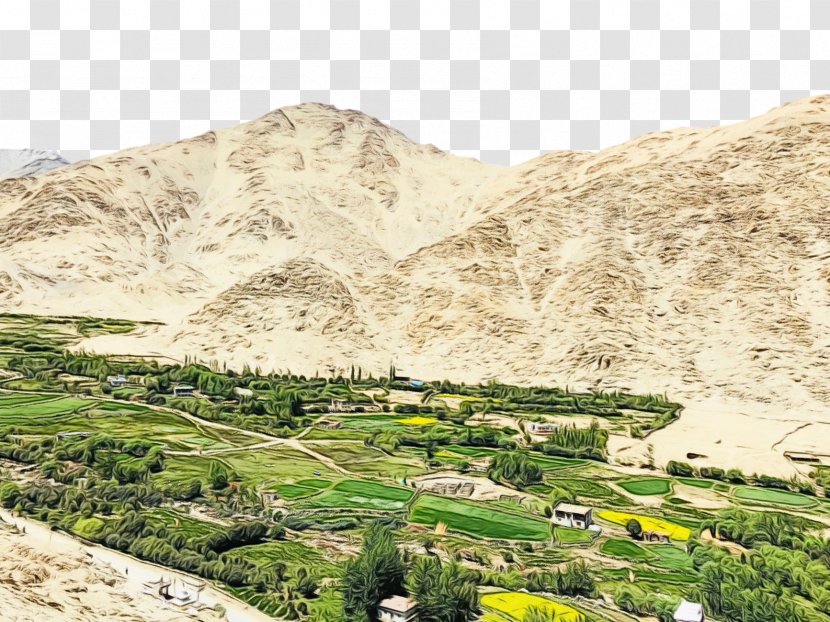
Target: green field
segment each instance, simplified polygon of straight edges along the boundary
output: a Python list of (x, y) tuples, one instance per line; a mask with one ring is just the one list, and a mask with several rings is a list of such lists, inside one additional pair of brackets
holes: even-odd
[[(41, 402), (31, 402), (5, 407), (0, 406), (0, 424), (13, 425), (22, 435), (54, 435), (61, 432), (79, 432), (104, 433), (118, 439), (143, 438), (166, 446), (170, 449), (181, 451), (222, 449), (259, 443), (260, 439), (241, 432), (222, 430), (195, 423), (176, 413), (155, 410), (139, 405), (64, 397), (56, 400)], [(78, 412), (74, 411), (80, 406), (85, 406)]]
[(434, 526), (441, 522), (447, 525), (449, 529), (478, 537), (513, 540), (546, 540), (550, 538), (550, 527), (549, 522), (491, 508), (482, 503), (475, 503), (428, 495), (422, 495), (411, 508), (410, 517), (411, 522)]
[(0, 408), (0, 425), (5, 424), (16, 425), (23, 422), (27, 419), (63, 413), (70, 413), (74, 411), (83, 409), (95, 404), (93, 400), (67, 396), (65, 397), (51, 396), (59, 399), (41, 400), (10, 405)]
[(797, 507), (807, 507), (816, 505), (816, 499), (800, 494), (786, 491), (767, 488), (762, 488), (746, 486), (740, 486), (735, 489), (733, 494), (737, 499)]
[(361, 480), (347, 480), (337, 484), (331, 489), (301, 503), (301, 507), (309, 509), (328, 508), (389, 510), (402, 510), (413, 494), (409, 489), (389, 486), (373, 482)]
[(671, 481), (664, 478), (645, 478), (643, 479), (630, 480), (619, 482), (619, 486), (632, 494), (645, 496), (648, 495), (663, 495), (671, 492)]
[(629, 540), (615, 539), (609, 539), (603, 543), (599, 550), (603, 553), (610, 556), (623, 558), (637, 562), (655, 559), (656, 556), (637, 544)]
[(588, 544), (593, 541), (594, 532), (587, 530), (575, 528), (556, 526), (554, 529), (554, 539), (561, 544), (564, 545)]
[(22, 394), (18, 393), (4, 394), (0, 393), (0, 410), (12, 406), (17, 406), (23, 404), (32, 404), (48, 400), (54, 399), (55, 396), (51, 395), (35, 394)]
[(711, 489), (714, 485), (717, 489), (717, 487), (713, 481), (709, 480), (693, 478), (677, 478), (677, 481), (690, 486), (706, 489)]

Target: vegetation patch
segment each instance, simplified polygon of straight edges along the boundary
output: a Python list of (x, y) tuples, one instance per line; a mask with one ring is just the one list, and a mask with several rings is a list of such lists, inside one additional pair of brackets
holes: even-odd
[(402, 510), (413, 494), (409, 489), (389, 486), (364, 480), (347, 480), (337, 484), (331, 489), (303, 503), (302, 508), (349, 508), (387, 510)]
[(610, 556), (624, 558), (634, 562), (641, 562), (656, 559), (656, 556), (634, 542), (629, 540), (617, 539), (609, 539), (602, 544), (600, 551), (605, 554)]
[(798, 507), (809, 507), (816, 505), (816, 500), (807, 496), (787, 491), (746, 486), (736, 487), (733, 494), (736, 498), (744, 500)]
[(497, 613), (507, 615), (511, 620), (523, 621), (529, 609), (540, 609), (554, 615), (554, 619), (558, 622), (584, 622), (585, 616), (573, 607), (545, 598), (521, 592), (499, 592), (486, 594), (481, 597), (481, 605)]
[(619, 482), (619, 486), (632, 494), (644, 496), (650, 496), (654, 495), (659, 496), (669, 493), (671, 490), (671, 484), (670, 480), (662, 478), (646, 478), (642, 479), (630, 480)]
[(547, 540), (550, 536), (550, 527), (549, 522), (493, 508), (486, 505), (429, 495), (422, 495), (415, 503), (410, 512), (410, 518), (412, 522), (434, 526), (441, 522), (450, 529), (477, 537), (511, 540)]

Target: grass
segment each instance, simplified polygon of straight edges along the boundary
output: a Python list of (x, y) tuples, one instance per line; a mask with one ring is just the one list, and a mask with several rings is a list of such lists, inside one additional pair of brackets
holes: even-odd
[(554, 537), (556, 541), (563, 545), (569, 545), (588, 544), (592, 542), (594, 532), (576, 528), (557, 526), (554, 529)]
[(28, 394), (13, 393), (9, 394), (0, 394), (0, 409), (2, 409), (13, 406), (18, 406), (24, 404), (32, 404), (48, 400), (54, 399), (54, 395)]
[(333, 488), (302, 503), (301, 507), (309, 509), (326, 508), (366, 509), (375, 510), (402, 510), (413, 494), (409, 489), (389, 486), (373, 482), (361, 480), (347, 480), (336, 484)]
[(311, 547), (299, 542), (289, 541), (278, 541), (240, 547), (225, 553), (221, 556), (226, 559), (244, 559), (253, 563), (259, 567), (266, 568), (276, 563), (284, 563), (290, 571), (302, 567), (307, 569), (313, 577), (319, 578), (326, 577), (338, 577), (341, 573), (337, 565), (329, 560), (320, 549)]
[[(42, 435), (54, 435), (60, 432), (78, 432), (104, 433), (118, 439), (144, 438), (178, 451), (222, 449), (259, 443), (258, 438), (239, 432), (221, 430), (201, 425), (172, 412), (154, 410), (139, 405), (87, 400), (66, 397), (52, 401), (28, 402), (8, 407), (0, 407), (0, 424), (13, 425), (21, 434)], [(78, 412), (74, 412), (78, 405), (86, 406)]]
[(231, 469), (242, 483), (253, 488), (276, 490), (280, 484), (287, 484), (314, 477), (318, 475), (337, 476), (329, 468), (306, 454), (289, 448), (280, 447), (259, 449), (255, 451), (242, 450), (224, 453), (216, 457), (204, 456), (169, 456), (166, 461), (166, 469), (152, 476), (161, 486), (189, 482), (195, 478), (207, 484), (210, 463), (216, 461)]
[(68, 413), (86, 408), (97, 403), (92, 400), (68, 396), (56, 399), (42, 400), (28, 403), (26, 402), (0, 408), (0, 424), (7, 423), (15, 424), (22, 423), (21, 419), (35, 418), (41, 416)]
[(711, 489), (715, 484), (713, 481), (709, 480), (693, 478), (677, 478), (677, 481), (690, 486), (706, 489)]
[(749, 501), (752, 501), (797, 507), (809, 507), (816, 504), (816, 499), (801, 494), (780, 490), (771, 489), (746, 486), (742, 486), (736, 488), (733, 494), (736, 498)]
[(185, 534), (188, 538), (193, 537), (199, 537), (213, 534), (221, 530), (221, 526), (213, 523), (188, 517), (174, 510), (163, 508), (155, 508), (145, 514), (149, 523), (157, 528), (164, 527), (168, 529), (168, 532), (180, 532)]
[(556, 622), (578, 622), (584, 619), (583, 614), (574, 608), (542, 597), (520, 592), (499, 592), (486, 594), (481, 597), (481, 603), (483, 607), (508, 616), (511, 620), (521, 621), (531, 607), (547, 610), (555, 615)]
[(629, 540), (617, 539), (609, 539), (603, 543), (599, 551), (610, 556), (624, 558), (634, 562), (641, 562), (656, 559), (656, 555), (653, 554), (637, 544)]
[(489, 507), (482, 503), (475, 503), (423, 494), (411, 508), (410, 517), (411, 522), (433, 526), (440, 522), (446, 524), (449, 529), (477, 537), (511, 540), (547, 540), (550, 536), (550, 527), (549, 522)]
[(661, 495), (665, 495), (671, 491), (671, 484), (670, 480), (661, 478), (644, 478), (619, 482), (619, 486), (631, 494), (644, 496)]
[(638, 521), (644, 531), (654, 531), (669, 536), (672, 540), (685, 541), (691, 537), (691, 531), (689, 528), (682, 526), (663, 520), (648, 516), (608, 510), (603, 510), (598, 513), (599, 518), (618, 525), (625, 527), (629, 520), (634, 519)]

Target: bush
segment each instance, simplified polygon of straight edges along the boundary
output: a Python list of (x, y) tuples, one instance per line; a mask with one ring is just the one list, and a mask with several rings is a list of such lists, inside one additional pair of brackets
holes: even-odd
[(681, 477), (695, 477), (695, 469), (687, 463), (670, 460), (666, 466), (666, 471), (669, 475)]

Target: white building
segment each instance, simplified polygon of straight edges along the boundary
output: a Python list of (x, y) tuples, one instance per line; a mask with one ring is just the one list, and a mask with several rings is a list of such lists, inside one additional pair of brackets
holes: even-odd
[(552, 520), (555, 524), (566, 527), (570, 527), (586, 529), (593, 524), (592, 515), (592, 508), (563, 502), (559, 502), (555, 507), (553, 513)]
[(107, 382), (113, 387), (124, 387), (127, 383), (127, 378), (122, 374), (114, 376), (107, 376)]
[(188, 385), (179, 385), (173, 388), (173, 393), (174, 397), (192, 397), (194, 393), (195, 387)]
[(378, 604), (378, 622), (412, 622), (416, 620), (416, 602), (406, 597), (396, 595), (383, 600)]
[(675, 622), (704, 622), (705, 619), (702, 604), (682, 600), (674, 614), (674, 618)]
[(551, 423), (529, 422), (527, 425), (527, 430), (529, 434), (544, 435), (549, 435), (559, 430), (559, 424)]

